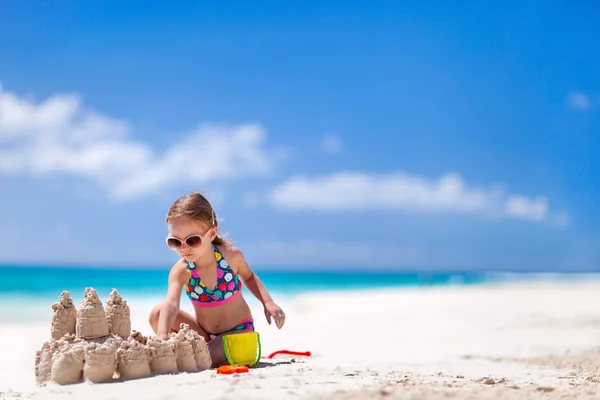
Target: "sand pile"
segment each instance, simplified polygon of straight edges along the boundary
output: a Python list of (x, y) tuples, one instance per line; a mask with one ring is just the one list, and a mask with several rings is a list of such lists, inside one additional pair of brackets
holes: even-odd
[(68, 292), (64, 290), (60, 296), (60, 300), (52, 305), (53, 312), (51, 328), (51, 339), (43, 344), (41, 349), (36, 351), (35, 364), (36, 383), (42, 387), (50, 382), (63, 385), (84, 382), (99, 383), (110, 382), (116, 379), (137, 379), (147, 377), (153, 374), (165, 374), (183, 372), (198, 372), (210, 368), (211, 361), (207, 343), (197, 332), (190, 330), (188, 325), (182, 323), (179, 333), (172, 333), (168, 340), (161, 340), (155, 337), (145, 337), (139, 332), (131, 330), (130, 309), (116, 289), (112, 290), (106, 303), (106, 311), (94, 288), (86, 288), (79, 309), (75, 308)]

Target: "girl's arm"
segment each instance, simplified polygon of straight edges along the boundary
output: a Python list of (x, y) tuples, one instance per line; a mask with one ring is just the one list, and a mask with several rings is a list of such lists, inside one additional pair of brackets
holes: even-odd
[(231, 247), (229, 250), (230, 254), (229, 258), (236, 273), (241, 279), (244, 284), (253, 295), (265, 306), (265, 303), (273, 301), (263, 284), (255, 273), (250, 268), (247, 263), (243, 254), (239, 249)]
[(256, 274), (251, 269), (248, 265), (242, 253), (239, 249), (233, 247), (229, 249), (231, 253), (230, 258), (236, 273), (240, 276), (241, 280), (251, 293), (263, 304), (265, 311), (265, 315), (269, 324), (271, 323), (271, 317), (274, 319), (278, 328), (282, 327), (285, 321), (285, 315), (283, 311), (273, 300), (262, 282)]
[(181, 289), (184, 283), (182, 279), (182, 271), (177, 264), (171, 269), (168, 280), (168, 288), (166, 298), (162, 304), (158, 322), (157, 337), (161, 339), (168, 339), (168, 335), (171, 330), (171, 327), (178, 313), (180, 307)]

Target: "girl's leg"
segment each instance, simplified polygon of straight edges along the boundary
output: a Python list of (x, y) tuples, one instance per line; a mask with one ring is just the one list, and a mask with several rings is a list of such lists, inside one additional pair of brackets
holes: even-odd
[[(180, 327), (180, 323), (184, 323), (188, 325), (190, 329), (194, 330), (200, 334), (205, 339), (207, 343), (210, 341), (210, 337), (208, 333), (201, 327), (193, 316), (186, 312), (180, 309), (171, 327), (171, 332), (178, 332)], [(150, 313), (149, 318), (149, 322), (155, 334), (157, 333), (158, 327), (159, 318), (161, 309), (161, 304), (157, 304), (159, 305), (154, 306)]]
[(222, 337), (226, 335), (230, 335), (250, 332), (254, 332), (254, 327), (253, 322), (244, 322), (237, 327), (230, 331), (219, 334), (208, 343), (209, 351), (211, 356), (212, 364), (213, 368), (228, 364), (228, 361), (225, 354), (224, 347), (222, 341)]

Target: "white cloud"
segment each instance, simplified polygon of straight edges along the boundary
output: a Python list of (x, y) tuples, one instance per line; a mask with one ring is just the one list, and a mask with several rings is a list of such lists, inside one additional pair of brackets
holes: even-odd
[(39, 103), (3, 90), (0, 85), (0, 174), (70, 174), (92, 179), (108, 191), (113, 198), (120, 199), (133, 198), (146, 195), (172, 185), (185, 182), (202, 183), (217, 179), (230, 179), (264, 175), (270, 173), (283, 154), (266, 148), (266, 132), (259, 124), (233, 125), (203, 125), (187, 133), (186, 137), (161, 152), (156, 152), (146, 143), (132, 138), (133, 129), (128, 123), (85, 109), (78, 95), (56, 95)]
[[(293, 177), (268, 193), (267, 197), (270, 204), (279, 209), (291, 211), (342, 212), (354, 211), (381, 210), (427, 213), (467, 213), (493, 216), (504, 215), (508, 217), (538, 221), (544, 220), (549, 216), (548, 201), (544, 197), (530, 198), (517, 194), (508, 194), (498, 187), (485, 188), (469, 187), (458, 174), (451, 173), (434, 180), (401, 172), (379, 175), (355, 172), (340, 172), (311, 178), (302, 176)], [(567, 221), (564, 214), (560, 219), (563, 224)]]
[(326, 134), (322, 139), (321, 143), (321, 147), (326, 153), (336, 154), (340, 152), (342, 148), (342, 143), (341, 139), (338, 135), (330, 134)]
[(507, 198), (505, 202), (505, 211), (508, 216), (525, 219), (530, 219), (536, 221), (541, 221), (548, 215), (548, 200), (544, 197), (530, 198), (520, 195), (512, 195)]
[(579, 110), (585, 111), (589, 109), (591, 104), (590, 97), (584, 93), (577, 91), (571, 91), (567, 97), (567, 102), (570, 107), (574, 109)]
[(396, 173), (384, 175), (370, 175), (366, 173), (350, 172), (341, 172), (313, 178), (298, 176), (292, 178), (270, 192), (269, 199), (272, 204), (280, 208), (295, 210), (308, 209), (320, 211), (340, 211), (374, 209), (387, 209), (431, 212), (446, 211), (466, 211), (477, 212), (486, 211), (493, 199), (499, 195), (493, 191), (467, 188), (462, 181), (461, 177), (455, 174), (448, 174), (435, 181), (402, 173)]

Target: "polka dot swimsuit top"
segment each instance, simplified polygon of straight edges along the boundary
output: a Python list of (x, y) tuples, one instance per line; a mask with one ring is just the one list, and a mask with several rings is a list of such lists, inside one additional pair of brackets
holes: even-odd
[(211, 291), (200, 278), (193, 262), (187, 262), (189, 281), (185, 287), (187, 295), (194, 304), (201, 307), (212, 307), (222, 305), (236, 298), (241, 295), (242, 283), (239, 277), (232, 270), (217, 247), (213, 243), (213, 248), (217, 264), (217, 282), (215, 287)]

